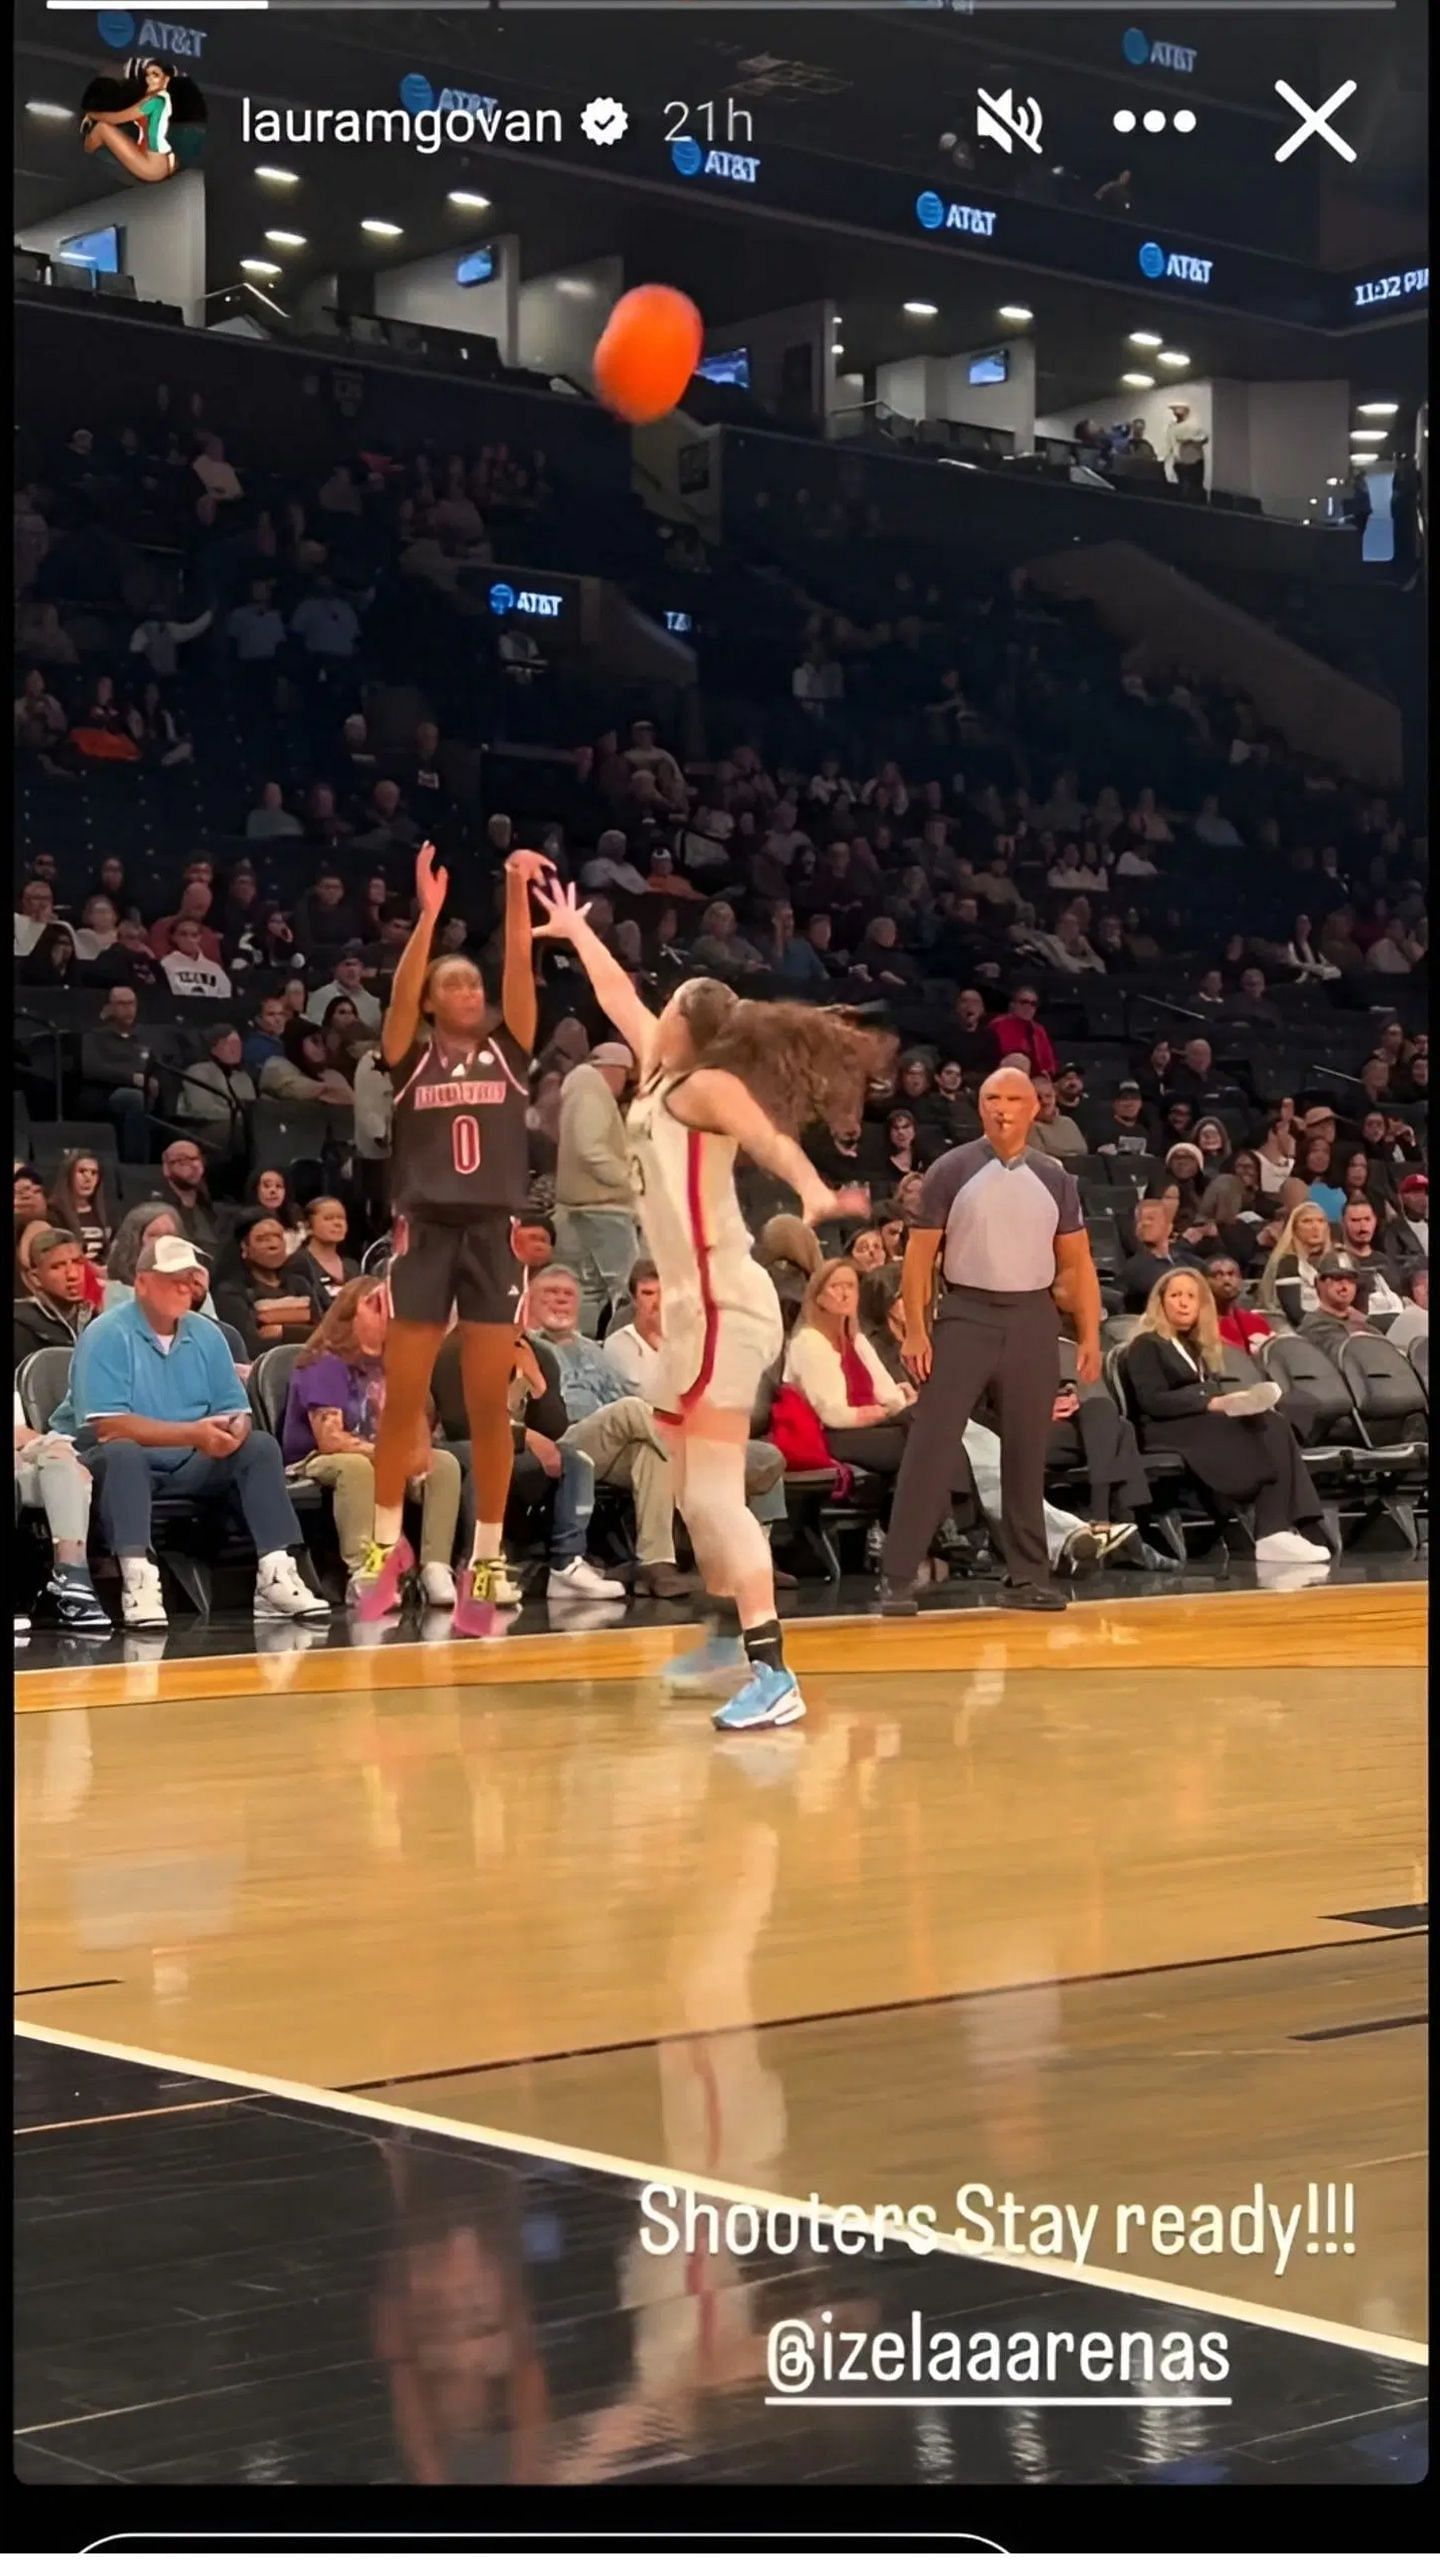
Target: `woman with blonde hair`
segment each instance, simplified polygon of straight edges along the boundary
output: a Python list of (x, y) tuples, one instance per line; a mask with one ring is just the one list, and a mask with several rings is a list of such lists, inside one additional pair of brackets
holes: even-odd
[(784, 1376), (805, 1397), (821, 1422), (833, 1458), (887, 1475), (897, 1470), (905, 1443), (899, 1420), (915, 1402), (914, 1386), (892, 1377), (860, 1325), (860, 1275), (848, 1258), (822, 1260), (810, 1278), (787, 1349)]
[(1253, 1504), (1257, 1563), (1329, 1564), (1331, 1549), (1307, 1532), (1323, 1524), (1323, 1510), (1307, 1475), (1294, 1429), (1275, 1409), (1281, 1392), (1273, 1383), (1235, 1390), (1223, 1374), (1227, 1348), (1220, 1337), (1215, 1299), (1203, 1274), (1177, 1267), (1159, 1280), (1124, 1354), (1125, 1377), (1135, 1408), (1141, 1447), (1174, 1450), (1201, 1484), (1228, 1504)]
[(1315, 1284), (1318, 1265), (1332, 1247), (1331, 1225), (1324, 1209), (1311, 1199), (1305, 1199), (1292, 1209), (1279, 1235), (1262, 1274), (1257, 1293), (1262, 1310), (1281, 1313), (1297, 1329), (1304, 1315), (1318, 1310), (1319, 1302)]
[[(332, 1489), (337, 1539), (353, 1586), (375, 1535), (374, 1445), (384, 1397), (383, 1353), (389, 1317), (386, 1283), (374, 1275), (352, 1278), (339, 1291), (299, 1353), (291, 1375), (281, 1435), (285, 1465)], [(462, 1487), (460, 1464), (452, 1451), (432, 1445), (427, 1422), (421, 1420), (412, 1452), (407, 1488), (419, 1497), (421, 1512), (419, 1549), (421, 1592), (428, 1607), (454, 1608), (457, 1596), (453, 1563)]]

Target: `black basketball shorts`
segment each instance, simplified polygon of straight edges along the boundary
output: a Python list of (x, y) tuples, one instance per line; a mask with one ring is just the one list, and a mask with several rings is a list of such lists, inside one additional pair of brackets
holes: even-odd
[(513, 1215), (509, 1210), (495, 1207), (462, 1224), (445, 1224), (413, 1212), (396, 1219), (396, 1250), (387, 1274), (394, 1316), (402, 1320), (427, 1325), (448, 1325), (453, 1309), (460, 1322), (518, 1328), (525, 1275), (512, 1246)]

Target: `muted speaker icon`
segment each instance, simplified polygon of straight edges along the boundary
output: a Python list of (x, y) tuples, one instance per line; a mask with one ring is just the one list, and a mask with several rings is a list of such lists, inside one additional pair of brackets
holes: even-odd
[(1008, 88), (994, 98), (982, 89), (977, 90), (977, 133), (994, 141), (1009, 155), (1016, 139), (1037, 154), (1040, 150), (1043, 116), (1039, 104), (1032, 98), (1022, 101), (1017, 108), (1012, 90)]

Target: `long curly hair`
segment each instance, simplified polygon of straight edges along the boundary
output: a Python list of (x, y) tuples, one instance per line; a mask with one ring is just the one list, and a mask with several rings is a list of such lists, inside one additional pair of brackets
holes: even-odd
[(688, 1029), (698, 1067), (719, 1069), (736, 1075), (781, 1129), (792, 1136), (812, 1122), (842, 1110), (860, 1115), (868, 1080), (887, 1066), (896, 1046), (894, 1036), (863, 1025), (837, 1007), (814, 1007), (795, 1001), (766, 1002), (744, 999), (717, 979), (692, 978), (678, 990), (675, 1001)]

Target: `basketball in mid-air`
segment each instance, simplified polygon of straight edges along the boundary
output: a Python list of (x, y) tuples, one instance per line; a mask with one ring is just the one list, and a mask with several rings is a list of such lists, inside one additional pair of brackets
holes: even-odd
[(703, 344), (703, 324), (697, 306), (680, 290), (653, 283), (632, 289), (616, 303), (594, 353), (594, 377), (598, 396), (618, 417), (635, 426), (662, 418), (677, 405), (698, 364)]

